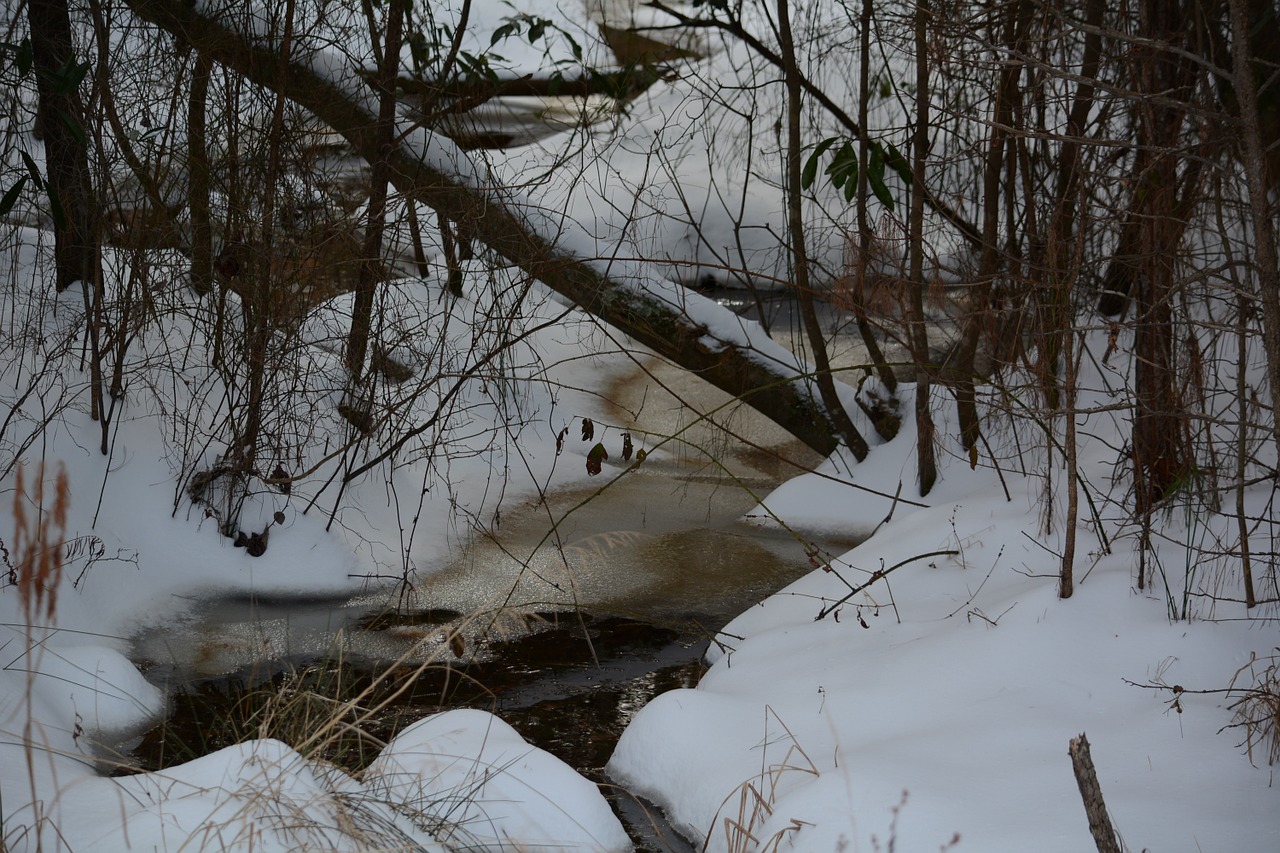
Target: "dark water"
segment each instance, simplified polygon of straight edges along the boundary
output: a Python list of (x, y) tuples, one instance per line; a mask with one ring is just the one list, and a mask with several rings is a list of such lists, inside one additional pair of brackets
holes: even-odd
[[(651, 698), (670, 689), (695, 686), (703, 671), (700, 659), (709, 641), (703, 627), (694, 622), (660, 625), (632, 619), (561, 613), (542, 615), (545, 622), (537, 632), (516, 640), (492, 643), (490, 659), (467, 664), (384, 667), (369, 662), (332, 659), (272, 661), (218, 678), (191, 681), (173, 688), (170, 717), (134, 745), (129, 754), (136, 769), (157, 770), (263, 734), (293, 742), (334, 721), (334, 704), (359, 697), (358, 706), (333, 724), (334, 734), (318, 741), (314, 754), (356, 773), (376, 757), (381, 744), (418, 719), (450, 708), (477, 708), (493, 712), (516, 728), (527, 741), (556, 755), (600, 786), (642, 851), (686, 851), (692, 848), (672, 832), (655, 809), (607, 783), (602, 770), (626, 724)], [(422, 614), (420, 624), (452, 614)]]

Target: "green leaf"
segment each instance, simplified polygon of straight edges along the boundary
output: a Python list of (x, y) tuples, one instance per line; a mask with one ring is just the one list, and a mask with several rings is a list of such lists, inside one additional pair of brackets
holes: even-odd
[(49, 76), (55, 94), (66, 94), (77, 89), (85, 77), (91, 66), (90, 62), (76, 63), (70, 57), (60, 70)]
[(25, 185), (28, 179), (24, 174), (4, 195), (0, 200), (0, 216), (4, 216), (11, 210)]
[(826, 171), (830, 176), (832, 185), (838, 189), (852, 182), (856, 187), (858, 171), (858, 160), (856, 151), (847, 140), (837, 152)]
[(895, 170), (895, 171), (906, 184), (910, 185), (913, 180), (912, 173), (908, 161), (896, 147), (891, 143), (887, 143), (888, 156), (886, 159), (889, 166)]
[(34, 184), (39, 188), (43, 188), (43, 180), (39, 169), (32, 158), (25, 150), (20, 150), (20, 155)]
[(30, 73), (33, 65), (33, 54), (31, 42), (29, 38), (25, 38), (19, 43), (16, 54), (16, 63), (20, 76), (25, 77)]
[(518, 31), (518, 26), (513, 23), (506, 23), (496, 29), (491, 38), (490, 48), (498, 43), (498, 42), (507, 38)]
[(873, 145), (870, 154), (870, 160), (867, 171), (868, 181), (874, 195), (888, 210), (893, 211), (894, 207), (894, 200), (884, 181), (885, 164), (881, 146), (878, 142)]
[(540, 19), (534, 19), (531, 23), (527, 35), (527, 37), (530, 44), (534, 44), (544, 36), (547, 26), (547, 21)]
[(869, 172), (868, 175), (869, 184), (875, 197), (890, 211), (894, 210), (894, 200), (892, 195), (884, 182), (882, 177), (876, 177)]
[(885, 164), (883, 156), (883, 149), (879, 142), (871, 144), (870, 157), (868, 167), (868, 176), (870, 180), (883, 183), (883, 178), (885, 170)]
[(67, 229), (67, 219), (65, 212), (58, 195), (51, 185), (46, 185), (45, 189), (49, 198), (51, 207), (51, 213), (56, 227), (61, 230)]
[(809, 189), (815, 181), (820, 158), (835, 142), (839, 141), (840, 137), (834, 136), (820, 142), (806, 162), (802, 170), (801, 189)]

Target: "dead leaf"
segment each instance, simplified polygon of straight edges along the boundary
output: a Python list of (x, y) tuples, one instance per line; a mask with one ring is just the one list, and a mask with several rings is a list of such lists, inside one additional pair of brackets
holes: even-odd
[(597, 443), (591, 450), (588, 455), (586, 463), (586, 469), (589, 475), (594, 476), (600, 474), (602, 470), (602, 463), (609, 458), (607, 451), (602, 443)]

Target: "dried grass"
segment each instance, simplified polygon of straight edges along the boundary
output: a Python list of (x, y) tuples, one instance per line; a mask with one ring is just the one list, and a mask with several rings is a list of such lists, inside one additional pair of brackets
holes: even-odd
[(14, 509), (15, 531), (12, 551), (4, 554), (9, 582), (17, 587), (28, 625), (51, 623), (56, 612), (58, 589), (61, 581), (63, 565), (62, 555), (70, 496), (68, 479), (64, 466), (59, 465), (51, 507), (45, 507), (45, 467), (43, 463), (38, 467), (32, 494), (28, 495), (24, 475), (24, 467), (20, 462), (16, 471)]
[[(815, 765), (802, 748), (791, 731), (771, 707), (766, 707), (766, 737), (768, 746), (772, 747), (779, 742), (771, 737), (768, 731), (771, 718), (786, 733), (781, 742), (789, 742), (782, 760), (776, 763), (763, 765), (759, 774), (743, 782), (725, 799), (712, 821), (712, 830), (701, 850), (707, 851), (713, 833), (722, 829), (729, 853), (745, 853), (758, 850), (762, 853), (777, 853), (791, 834), (800, 830), (805, 824), (795, 819), (765, 839), (758, 838), (757, 834), (773, 814), (782, 781), (797, 772), (814, 777), (820, 775)], [(729, 807), (736, 809), (731, 815), (725, 813)]]
[[(1225, 728), (1243, 728), (1245, 738), (1240, 745), (1245, 748), (1251, 763), (1255, 763), (1255, 751), (1259, 757), (1265, 754), (1268, 766), (1280, 763), (1280, 654), (1260, 658), (1253, 652), (1249, 662), (1236, 671), (1231, 683), (1231, 691), (1241, 694), (1229, 707), (1234, 713), (1234, 722)], [(1237, 683), (1246, 676), (1250, 686), (1237, 691)]]

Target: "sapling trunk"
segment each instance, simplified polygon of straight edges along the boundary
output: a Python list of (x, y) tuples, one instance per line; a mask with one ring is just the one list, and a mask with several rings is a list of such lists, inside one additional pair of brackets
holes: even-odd
[[(398, 72), (403, 30), (403, 15), (405, 0), (390, 0), (378, 78), (379, 94), (379, 110), (376, 130), (378, 155), (372, 164), (371, 184), (360, 270), (354, 300), (352, 319), (346, 353), (346, 364), (353, 388), (358, 387), (363, 379), (363, 367), (370, 335), (373, 303), (377, 284), (382, 275), (382, 248), (386, 216), (387, 192), (391, 177), (390, 158), (394, 143), (396, 106), (395, 95), (395, 80)], [(371, 38), (377, 42), (377, 32), (371, 32)]]
[[(1248, 12), (1244, 0), (1229, 0), (1233, 47), (1234, 81), (1240, 113), (1240, 134), (1238, 142), (1245, 171), (1255, 249), (1254, 261), (1263, 316), (1263, 343), (1269, 367), (1267, 374), (1273, 407), (1280, 412), (1280, 265), (1270, 195), (1276, 188), (1268, 185), (1266, 148), (1253, 69)], [(1280, 417), (1272, 416), (1271, 421), (1273, 442), (1280, 453)]]
[(210, 209), (210, 171), (206, 138), (206, 108), (209, 85), (213, 64), (207, 52), (196, 50), (187, 112), (188, 195), (191, 229), (191, 284), (196, 293), (203, 295), (212, 293), (214, 285), (212, 242), (212, 225)]
[(917, 467), (920, 496), (925, 496), (931, 491), (937, 476), (934, 443), (935, 428), (930, 410), (931, 381), (929, 363), (929, 344), (924, 312), (925, 295), (923, 229), (925, 190), (924, 179), (929, 147), (929, 68), (927, 26), (932, 15), (929, 0), (919, 0), (915, 15), (916, 90), (916, 109), (913, 139), (913, 170), (909, 230), (910, 253), (908, 319), (916, 385), (915, 416), (917, 431)]
[[(878, 376), (890, 395), (896, 395), (898, 382), (893, 368), (888, 365), (868, 319), (863, 297), (868, 291), (867, 272), (873, 246), (872, 233), (868, 215), (868, 167), (870, 150), (867, 133), (858, 134), (858, 181), (856, 195), (856, 212), (858, 235), (858, 248), (855, 261), (855, 275), (853, 308), (858, 331)], [(858, 122), (860, 127), (867, 128), (870, 93), (870, 60), (871, 42), (870, 35), (873, 7), (872, 0), (863, 0), (860, 17), (859, 102)], [(894, 436), (881, 433), (887, 441)]]
[(839, 397), (832, 374), (824, 335), (815, 307), (806, 246), (801, 183), (801, 132), (802, 86), (792, 33), (788, 0), (778, 0), (777, 9), (787, 91), (787, 134), (786, 169), (787, 207), (795, 292), (811, 350), (816, 384), (824, 406), (837, 434), (841, 436), (859, 462), (867, 456), (868, 448), (865, 440), (851, 421)]

